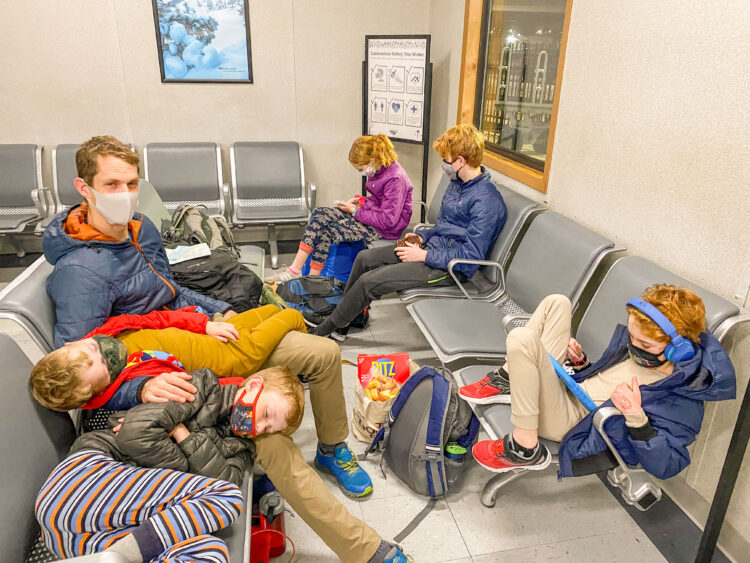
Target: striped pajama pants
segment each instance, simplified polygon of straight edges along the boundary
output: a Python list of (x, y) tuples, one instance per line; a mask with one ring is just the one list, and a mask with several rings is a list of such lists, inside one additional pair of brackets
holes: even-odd
[(230, 559), (224, 541), (207, 534), (228, 526), (239, 514), (244, 503), (239, 488), (227, 482), (167, 469), (145, 469), (118, 462), (99, 452), (83, 451), (71, 455), (59, 464), (46, 480), (36, 500), (35, 513), (41, 527), (43, 540), (50, 551), (60, 557), (70, 557), (101, 552), (131, 532), (140, 548), (145, 560), (225, 563)]
[(368, 242), (382, 238), (374, 227), (358, 222), (352, 215), (337, 208), (323, 207), (317, 207), (313, 211), (300, 243), (300, 249), (312, 254), (311, 264), (317, 269), (322, 269), (329, 254), (331, 245), (346, 242), (354, 242), (361, 241)]

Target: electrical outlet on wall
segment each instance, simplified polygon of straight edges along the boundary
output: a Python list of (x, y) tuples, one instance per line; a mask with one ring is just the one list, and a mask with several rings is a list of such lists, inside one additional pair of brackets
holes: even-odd
[(737, 303), (739, 305), (744, 308), (748, 307), (750, 300), (750, 283), (743, 283), (737, 290), (735, 294), (734, 299)]

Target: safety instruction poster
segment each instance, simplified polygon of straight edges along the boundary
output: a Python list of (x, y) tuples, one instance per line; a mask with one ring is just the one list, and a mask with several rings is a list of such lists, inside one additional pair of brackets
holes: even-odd
[(372, 135), (383, 133), (393, 139), (422, 143), (425, 117), (425, 100), (430, 86), (425, 84), (427, 78), (426, 71), (429, 61), (429, 36), (366, 36), (366, 60), (365, 64), (366, 102), (365, 106), (367, 133)]

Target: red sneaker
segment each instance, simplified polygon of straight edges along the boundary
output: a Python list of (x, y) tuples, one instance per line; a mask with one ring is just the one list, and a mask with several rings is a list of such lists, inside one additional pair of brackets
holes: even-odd
[(486, 440), (478, 442), (473, 446), (472, 453), (478, 463), (492, 472), (501, 473), (516, 469), (543, 470), (551, 464), (551, 455), (548, 449), (540, 442), (534, 454), (528, 458), (513, 449), (510, 440), (510, 434), (505, 437), (499, 440)]
[(511, 400), (510, 387), (510, 382), (505, 371), (501, 368), (487, 374), (484, 378), (477, 382), (460, 388), (459, 391), (460, 396), (468, 402), (479, 404), (510, 404)]

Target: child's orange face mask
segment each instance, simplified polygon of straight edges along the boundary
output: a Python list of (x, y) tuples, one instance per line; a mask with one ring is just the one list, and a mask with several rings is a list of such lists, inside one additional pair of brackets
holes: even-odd
[(239, 396), (235, 402), (230, 420), (233, 433), (244, 436), (257, 437), (257, 426), (256, 421), (257, 403), (263, 389), (263, 383), (261, 379), (260, 385), (252, 402), (247, 401), (245, 398), (248, 393), (247, 387), (241, 391)]

